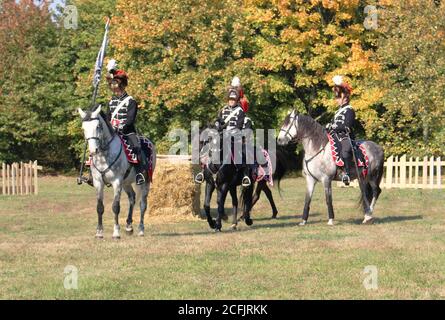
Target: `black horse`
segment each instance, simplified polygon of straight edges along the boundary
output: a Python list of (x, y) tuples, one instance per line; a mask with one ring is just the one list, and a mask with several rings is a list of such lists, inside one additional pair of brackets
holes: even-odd
[[(206, 182), (205, 192), (204, 209), (210, 228), (220, 230), (221, 224), (221, 220), (224, 216), (224, 205), (227, 193), (230, 193), (232, 200), (232, 229), (236, 229), (238, 220), (237, 218), (238, 208), (237, 186), (241, 184), (243, 172), (236, 170), (236, 166), (232, 164), (225, 165), (209, 163), (204, 169), (204, 178)], [(240, 219), (244, 219), (247, 225), (254, 223), (250, 217), (250, 211), (259, 199), (262, 191), (266, 194), (272, 209), (272, 219), (277, 217), (278, 211), (273, 198), (272, 193), (265, 179), (258, 181), (256, 185), (253, 198), (252, 197), (252, 186), (242, 189), (241, 200), (243, 207), (243, 214)], [(285, 147), (277, 146), (276, 153), (276, 166), (273, 178), (278, 182), (278, 189), (280, 181), (287, 172), (296, 169), (295, 163), (297, 163), (295, 153), (296, 145), (289, 145)], [(215, 189), (219, 190), (217, 202), (218, 206), (218, 218), (214, 221), (210, 214), (210, 204), (212, 195)], [(209, 143), (211, 139), (200, 143), (200, 150)], [(211, 152), (221, 152), (222, 147), (218, 150), (208, 150)], [(254, 181), (250, 175), (252, 183)]]

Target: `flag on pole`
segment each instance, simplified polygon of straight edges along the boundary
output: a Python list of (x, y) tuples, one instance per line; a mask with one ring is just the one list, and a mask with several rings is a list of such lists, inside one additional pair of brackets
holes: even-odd
[(105, 27), (105, 31), (101, 47), (98, 53), (95, 65), (95, 68), (93, 80), (93, 87), (96, 89), (100, 81), (104, 58), (105, 57), (106, 49), (108, 41), (108, 33), (110, 21), (110, 19), (108, 19)]

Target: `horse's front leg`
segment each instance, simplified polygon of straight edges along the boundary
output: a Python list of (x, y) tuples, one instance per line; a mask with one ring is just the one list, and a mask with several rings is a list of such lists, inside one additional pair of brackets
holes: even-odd
[(217, 196), (218, 213), (216, 221), (215, 230), (216, 231), (221, 231), (222, 226), (222, 222), (221, 221), (224, 214), (224, 206), (226, 197), (229, 190), (228, 183), (225, 183), (218, 189)]
[(98, 222), (96, 230), (96, 234), (95, 237), (100, 239), (103, 238), (103, 231), (104, 233), (103, 226), (103, 219), (104, 207), (103, 203), (104, 191), (104, 183), (97, 180), (93, 180), (96, 191), (97, 199), (97, 208)]
[(238, 205), (238, 201), (236, 189), (236, 186), (232, 186), (230, 189), (230, 193), (232, 200), (232, 224), (231, 228), (234, 230), (236, 230), (237, 226), (237, 221), (238, 223), (237, 217)]
[(212, 180), (212, 182), (206, 181), (205, 193), (204, 208), (208, 224), (211, 229), (215, 229), (215, 221), (211, 216), (210, 211), (210, 207), (211, 197), (214, 191), (215, 187), (215, 186)]
[(304, 225), (306, 224), (309, 216), (310, 206), (311, 201), (315, 186), (316, 182), (310, 175), (306, 175), (307, 190), (306, 191), (305, 201), (303, 214), (302, 221), (299, 225), (303, 226)]
[(323, 183), (324, 187), (326, 202), (328, 210), (328, 216), (329, 220), (328, 221), (328, 225), (333, 226), (334, 224), (334, 212), (332, 200), (332, 188), (331, 181), (328, 177)]
[(118, 219), (120, 211), (120, 200), (122, 188), (122, 182), (120, 179), (116, 179), (112, 184), (114, 193), (114, 197), (113, 201), (112, 208), (114, 214), (115, 222), (113, 233), (113, 239), (120, 239), (120, 228)]
[(271, 206), (272, 210), (272, 219), (276, 219), (278, 212), (277, 208), (274, 201), (272, 193), (269, 187), (268, 186), (266, 181), (264, 181), (264, 185), (262, 189), (266, 196)]

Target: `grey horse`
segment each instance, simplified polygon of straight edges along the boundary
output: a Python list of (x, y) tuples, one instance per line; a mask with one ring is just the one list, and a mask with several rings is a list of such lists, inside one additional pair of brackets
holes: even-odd
[[(115, 220), (113, 235), (114, 239), (120, 239), (120, 228), (118, 219), (120, 210), (120, 201), (122, 189), (126, 192), (129, 202), (129, 206), (128, 215), (126, 223), (126, 231), (129, 235), (133, 233), (132, 221), (133, 210), (136, 203), (136, 192), (132, 185), (135, 180), (135, 170), (129, 162), (123, 149), (123, 144), (120, 138), (106, 119), (99, 106), (95, 111), (84, 111), (79, 108), (78, 111), (82, 120), (82, 127), (84, 132), (85, 138), (88, 142), (89, 152), (92, 159), (91, 167), (93, 179), (93, 183), (96, 190), (97, 198), (97, 205), (98, 223), (96, 231), (96, 238), (103, 238), (103, 227), (102, 218), (104, 211), (103, 198), (104, 200), (104, 188), (105, 184), (109, 184), (113, 187), (114, 197), (112, 208), (114, 214)], [(136, 190), (140, 193), (140, 219), (138, 236), (144, 236), (144, 215), (147, 208), (147, 199), (150, 188), (150, 179), (147, 179), (146, 183), (138, 186)], [(154, 170), (156, 163), (156, 151), (153, 146), (153, 159), (152, 169)]]
[[(326, 131), (322, 126), (309, 116), (298, 114), (294, 109), (285, 119), (277, 139), (278, 145), (284, 145), (294, 142), (301, 142), (305, 152), (303, 167), (303, 171), (306, 179), (307, 189), (303, 214), (303, 219), (300, 225), (305, 225), (308, 221), (311, 200), (316, 183), (321, 182), (324, 188), (329, 218), (328, 225), (334, 225), (334, 212), (332, 202), (332, 188), (331, 184), (333, 180), (340, 181), (342, 172), (337, 167), (332, 157), (330, 150), (330, 146)], [(373, 218), (372, 214), (377, 200), (381, 192), (379, 185), (383, 174), (384, 158), (384, 153), (382, 147), (371, 141), (363, 141), (363, 145), (366, 151), (369, 161), (368, 173), (366, 177), (363, 181), (365, 197), (361, 199), (364, 211), (364, 217), (363, 224), (369, 224), (373, 222)], [(357, 179), (356, 171), (352, 169), (351, 180)], [(369, 208), (366, 203), (370, 203)]]

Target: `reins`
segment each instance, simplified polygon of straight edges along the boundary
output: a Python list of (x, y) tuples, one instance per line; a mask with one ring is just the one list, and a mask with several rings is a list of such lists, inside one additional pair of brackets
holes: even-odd
[[(104, 177), (107, 172), (110, 171), (113, 166), (117, 161), (120, 157), (123, 149), (123, 145), (124, 144), (120, 143), (120, 149), (118, 154), (116, 157), (108, 167), (104, 170), (100, 170), (96, 165), (94, 160), (94, 156), (93, 155), (92, 163), (93, 167), (101, 174), (103, 181), (105, 181)], [(112, 141), (114, 140), (117, 135), (115, 131), (111, 130), (110, 131), (110, 132), (112, 136), (110, 140), (104, 146), (100, 143), (99, 142), (99, 151), (103, 152), (108, 150), (110, 146)], [(96, 118), (91, 118), (87, 120), (82, 121), (85, 122), (91, 121), (95, 120), (98, 120), (100, 124), (100, 128), (102, 132), (103, 130), (100, 117), (94, 117)], [(93, 140), (97, 140), (101, 142), (101, 139), (98, 137), (89, 137), (85, 139), (86, 141)], [(128, 170), (127, 169), (126, 175), (128, 174)]]

